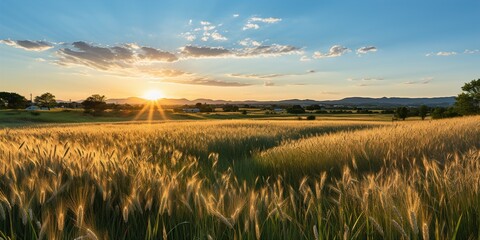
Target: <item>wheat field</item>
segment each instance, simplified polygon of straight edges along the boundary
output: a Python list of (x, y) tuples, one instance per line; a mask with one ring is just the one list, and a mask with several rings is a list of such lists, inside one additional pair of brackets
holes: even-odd
[(445, 120), (397, 123), (350, 121), (277, 121), (251, 120), (117, 124), (80, 124), (0, 129), (0, 239), (317, 239), (480, 239), (480, 116)]

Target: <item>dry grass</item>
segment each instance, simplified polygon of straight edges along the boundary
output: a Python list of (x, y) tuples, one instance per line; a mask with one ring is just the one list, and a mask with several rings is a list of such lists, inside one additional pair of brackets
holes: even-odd
[[(380, 123), (330, 122), (306, 122), (222, 121), (129, 125), (120, 124), (80, 125), (61, 127), (12, 129), (0, 130), (0, 237), (6, 239), (166, 239), (378, 239), (421, 238), (425, 236), (438, 239), (451, 238), (463, 239), (479, 238), (480, 210), (480, 184), (479, 117), (380, 127)], [(378, 163), (375, 168), (367, 169), (365, 161)], [(255, 177), (251, 172), (261, 174), (266, 177)], [(319, 170), (333, 168), (333, 173)], [(340, 163), (331, 164), (336, 158)]]

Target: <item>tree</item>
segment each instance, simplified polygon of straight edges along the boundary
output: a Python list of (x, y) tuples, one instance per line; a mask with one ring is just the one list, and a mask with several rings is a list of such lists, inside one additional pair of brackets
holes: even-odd
[(48, 92), (46, 93), (45, 93), (40, 96), (36, 96), (34, 100), (35, 103), (40, 107), (52, 108), (56, 106), (57, 104), (56, 100), (54, 95)]
[(300, 114), (305, 113), (305, 110), (299, 105), (293, 105), (292, 107), (288, 108), (287, 109), (287, 113), (294, 114)]
[(476, 79), (478, 80), (473, 80), (469, 83), (465, 83), (463, 87), (461, 88), (463, 92), (459, 94), (456, 98), (455, 106), (456, 110), (459, 114), (466, 115), (480, 114), (480, 79)]
[(396, 115), (397, 117), (403, 119), (401, 120), (405, 120), (405, 119), (408, 115), (408, 108), (406, 107), (398, 107), (396, 110)]
[(106, 99), (104, 95), (94, 94), (86, 99), (86, 100), (82, 102), (82, 104), (86, 113), (91, 113), (95, 116), (99, 116), (103, 113), (107, 106), (105, 99)]
[(223, 106), (223, 111), (226, 112), (235, 112), (239, 111), (239, 107), (235, 105), (233, 105), (227, 104)]
[(418, 110), (419, 114), (419, 115), (422, 119), (423, 121), (427, 115), (427, 114), (429, 110), (429, 108), (425, 105), (421, 105)]
[(17, 109), (22, 109), (27, 107), (28, 105), (28, 100), (24, 97), (16, 93), (10, 92), (0, 92), (0, 108)]

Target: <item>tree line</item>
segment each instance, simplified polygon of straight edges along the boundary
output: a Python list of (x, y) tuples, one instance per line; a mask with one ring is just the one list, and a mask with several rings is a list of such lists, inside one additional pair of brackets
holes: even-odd
[[(432, 108), (424, 105), (417, 108), (399, 107), (395, 109), (382, 111), (382, 113), (393, 113), (397, 118), (405, 120), (408, 116), (418, 116), (424, 119), (429, 113), (432, 118), (445, 118), (458, 116), (480, 114), (480, 79), (466, 83), (461, 87), (462, 91), (456, 98), (454, 106), (443, 108), (442, 107)], [(95, 93), (80, 103), (58, 103), (54, 95), (48, 92), (35, 97), (33, 102), (39, 107), (48, 109), (58, 107), (74, 108), (80, 105), (84, 110), (87, 113), (97, 116), (101, 115), (106, 109), (112, 109), (113, 111), (128, 110), (134, 110), (142, 108), (138, 106), (110, 104), (106, 104), (106, 96)], [(24, 109), (33, 103), (27, 100), (24, 96), (13, 92), (0, 92), (0, 109)], [(306, 110), (313, 111), (316, 113), (353, 113), (352, 111), (338, 110), (333, 110), (328, 112), (324, 110), (318, 105), (312, 105), (304, 108), (299, 105), (294, 105), (287, 108), (286, 111), (291, 114), (301, 114), (306, 113)], [(201, 112), (210, 112), (215, 111), (213, 107), (206, 104), (197, 103), (195, 107), (200, 109)], [(227, 112), (234, 112), (239, 111), (238, 106), (230, 105), (224, 105), (223, 110)], [(356, 113), (374, 113), (367, 109), (356, 109)]]

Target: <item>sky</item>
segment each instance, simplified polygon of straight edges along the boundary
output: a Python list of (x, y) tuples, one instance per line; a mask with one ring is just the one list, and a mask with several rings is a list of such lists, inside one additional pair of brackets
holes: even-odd
[(0, 0), (0, 91), (16, 92), (28, 97), (50, 92), (62, 100), (79, 100), (98, 93), (110, 98), (141, 97), (150, 91), (158, 91), (166, 98), (250, 100), (313, 99), (317, 100), (338, 99), (354, 96), (375, 97), (429, 97), (458, 95), (464, 83), (480, 77), (480, 1), (411, 0), (393, 1), (386, 0), (286, 1), (247, 0), (216, 1), (212, 0), (192, 1), (177, 0), (155, 1), (103, 1), (93, 0), (71, 1), (28, 1)]

